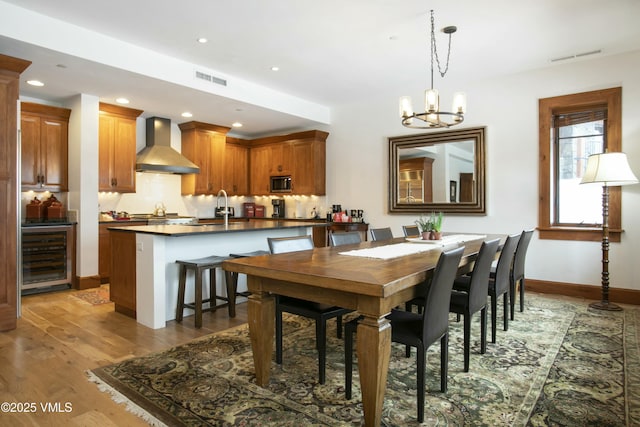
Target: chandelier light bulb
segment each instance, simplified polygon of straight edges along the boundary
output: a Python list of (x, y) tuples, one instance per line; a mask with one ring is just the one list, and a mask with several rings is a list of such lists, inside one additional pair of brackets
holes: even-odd
[(466, 94), (463, 92), (455, 92), (453, 98), (453, 104), (452, 111), (455, 113), (464, 114), (466, 113), (467, 105)]
[(412, 101), (410, 96), (401, 96), (399, 102), (400, 112), (400, 116), (401, 118), (405, 118), (410, 116), (413, 115)]
[(434, 89), (429, 89), (425, 91), (425, 111), (431, 113), (439, 111), (439, 97), (438, 90)]

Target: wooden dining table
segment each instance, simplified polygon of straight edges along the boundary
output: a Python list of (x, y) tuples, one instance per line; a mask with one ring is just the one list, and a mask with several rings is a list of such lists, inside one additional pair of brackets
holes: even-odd
[[(356, 310), (362, 317), (357, 329), (357, 352), (365, 426), (380, 426), (391, 348), (391, 326), (385, 316), (394, 308), (419, 295), (428, 280), (432, 275), (441, 252), (464, 245), (465, 249), (459, 268), (461, 274), (470, 271), (483, 240), (505, 237), (498, 235), (477, 235), (477, 239), (445, 246), (435, 245), (428, 251), (385, 259), (346, 255), (345, 252), (387, 246), (407, 242), (405, 238), (334, 247), (327, 247), (297, 252), (235, 259), (224, 262), (223, 268), (228, 271), (247, 274), (247, 287), (251, 294), (248, 300), (248, 320), (257, 385), (262, 386), (268, 385), (273, 353), (275, 314), (275, 294), (284, 295)], [(411, 244), (426, 245), (430, 244), (417, 242)]]

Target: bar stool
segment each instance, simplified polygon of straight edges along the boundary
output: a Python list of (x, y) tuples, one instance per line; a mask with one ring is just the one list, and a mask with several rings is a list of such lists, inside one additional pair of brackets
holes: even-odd
[[(230, 314), (231, 317), (235, 317), (235, 305), (236, 297), (239, 295), (244, 297), (248, 297), (251, 293), (249, 291), (237, 292), (237, 285), (239, 273), (235, 272), (229, 272), (230, 279), (232, 283), (232, 294), (229, 294), (230, 302), (229, 300), (230, 313), (233, 313), (233, 315)], [(256, 256), (270, 254), (270, 252), (265, 250), (257, 250), (252, 252), (240, 253), (233, 253), (229, 254), (229, 258), (240, 258)]]
[[(216, 284), (216, 268), (221, 268), (224, 261), (230, 259), (230, 257), (220, 256), (211, 256), (202, 258), (187, 260), (175, 260), (180, 267), (179, 276), (179, 285), (176, 312), (176, 321), (181, 322), (183, 318), (183, 311), (185, 307), (195, 310), (195, 328), (201, 328), (202, 324), (202, 313), (208, 311), (214, 311), (218, 308), (228, 305), (229, 313), (230, 317), (235, 317), (235, 293), (233, 292), (232, 281), (229, 273), (225, 271), (225, 278), (227, 293), (227, 297), (217, 295)], [(195, 301), (192, 303), (185, 303), (185, 298), (186, 278), (188, 270), (193, 270), (195, 278)], [(209, 285), (209, 298), (203, 300), (202, 295), (202, 276), (205, 271), (209, 271), (210, 278)], [(203, 304), (209, 302), (209, 308), (203, 310)], [(216, 304), (217, 300), (227, 301), (219, 305)], [(234, 302), (233, 307), (230, 303), (232, 297)]]

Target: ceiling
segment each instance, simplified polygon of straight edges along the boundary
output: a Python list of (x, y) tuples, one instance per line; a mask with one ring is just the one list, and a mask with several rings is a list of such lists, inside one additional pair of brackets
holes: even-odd
[[(98, 96), (102, 102), (112, 103), (118, 95), (131, 99), (130, 107), (144, 110), (146, 117), (157, 115), (179, 122), (195, 120), (226, 126), (237, 120), (245, 125), (231, 133), (248, 137), (329, 125), (331, 108), (368, 100), (393, 99), (401, 95), (418, 96), (429, 84), (429, 10), (434, 8), (438, 47), (444, 58), (447, 38), (439, 29), (452, 24), (459, 28), (453, 37), (449, 72), (443, 80), (436, 73), (435, 84), (442, 96), (483, 79), (640, 49), (640, 0), (535, 0), (525, 1), (499, 0), (418, 1), (410, 0), (255, 0), (233, 1), (209, 0), (112, 0), (105, 2), (82, 0), (0, 0), (0, 53), (33, 61), (23, 75), (23, 80), (34, 78), (46, 83), (41, 89), (21, 84), (21, 95), (60, 103), (80, 93)], [(228, 80), (229, 88), (202, 89), (202, 83), (172, 76), (172, 69), (187, 64)], [(600, 53), (556, 62), (550, 60), (595, 51)], [(181, 118), (180, 113), (187, 110), (193, 113), (192, 119)], [(206, 45), (196, 42), (197, 37), (207, 37)], [(127, 50), (132, 44), (144, 50)]]

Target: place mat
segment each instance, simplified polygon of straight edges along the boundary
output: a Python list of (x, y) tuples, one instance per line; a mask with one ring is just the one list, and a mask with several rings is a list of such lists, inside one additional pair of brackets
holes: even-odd
[(419, 245), (411, 243), (397, 243), (399, 244), (394, 244), (370, 248), (352, 250), (338, 253), (342, 255), (380, 259), (386, 260), (428, 251), (440, 248), (436, 245)]

